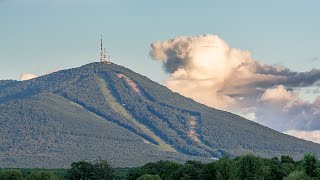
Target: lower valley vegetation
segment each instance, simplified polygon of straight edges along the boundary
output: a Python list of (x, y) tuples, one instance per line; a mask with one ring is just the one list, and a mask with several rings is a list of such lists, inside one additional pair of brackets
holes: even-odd
[(251, 154), (241, 156), (231, 159), (232, 158), (223, 157), (217, 160), (207, 163), (192, 160), (188, 161), (183, 164), (171, 161), (160, 161), (148, 163), (141, 167), (131, 168), (113, 168), (106, 160), (88, 161), (80, 161), (72, 163), (70, 169), (1, 169), (0, 174), (0, 180), (54, 180), (59, 179), (82, 180), (111, 180), (115, 179), (134, 180), (229, 180), (289, 180), (302, 180), (320, 179), (320, 162), (313, 154), (305, 154), (301, 160), (295, 161), (291, 156), (285, 156), (269, 158), (263, 158)]

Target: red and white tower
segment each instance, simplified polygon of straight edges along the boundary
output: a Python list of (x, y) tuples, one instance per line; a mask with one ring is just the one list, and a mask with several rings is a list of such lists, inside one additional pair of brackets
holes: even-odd
[(107, 57), (106, 48), (103, 48), (103, 39), (101, 34), (100, 49), (100, 63), (104, 63), (111, 64), (110, 58), (108, 55)]

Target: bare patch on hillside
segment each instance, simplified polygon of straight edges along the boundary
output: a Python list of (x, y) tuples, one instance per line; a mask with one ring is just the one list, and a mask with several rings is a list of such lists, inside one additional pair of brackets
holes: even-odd
[(200, 141), (196, 132), (197, 120), (196, 122), (197, 118), (198, 117), (192, 116), (191, 116), (189, 120), (189, 137), (195, 141), (195, 142), (200, 143), (202, 142)]
[(141, 95), (141, 91), (136, 83), (130, 79), (130, 78), (123, 74), (119, 73), (118, 72), (117, 77), (125, 80), (126, 80), (126, 81), (134, 91), (140, 95)]

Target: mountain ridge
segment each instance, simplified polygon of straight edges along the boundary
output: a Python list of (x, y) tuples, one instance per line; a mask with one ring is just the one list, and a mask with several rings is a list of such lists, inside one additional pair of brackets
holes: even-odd
[[(250, 153), (267, 157), (286, 154), (299, 158), (306, 152), (314, 153), (319, 156), (320, 145), (283, 134), (234, 114), (209, 107), (182, 96), (155, 82), (146, 77), (136, 73), (127, 68), (114, 64), (91, 63), (80, 67), (64, 70), (26, 81), (0, 81), (0, 115), (1, 131), (0, 141), (4, 145), (0, 146), (0, 166), (19, 166), (18, 161), (28, 159), (35, 162), (32, 166), (37, 167), (67, 167), (72, 160), (89, 159), (103, 157), (120, 167), (141, 165), (147, 162), (162, 159), (181, 161), (188, 159), (196, 159), (205, 161), (225, 155), (234, 156)], [(23, 150), (22, 143), (16, 138), (21, 138), (28, 142), (34, 142), (38, 138), (51, 142), (42, 129), (46, 129), (53, 139), (52, 144), (39, 144), (40, 149), (27, 143), (23, 143), (28, 151)], [(44, 156), (43, 164), (35, 159), (39, 156), (54, 154), (58, 163), (48, 162), (49, 156)], [(29, 130), (14, 122), (30, 122)], [(96, 133), (91, 122), (95, 122), (97, 127), (104, 127)], [(26, 152), (35, 152), (36, 156), (27, 156)], [(114, 134), (118, 134), (126, 138), (118, 139)], [(83, 149), (80, 153), (76, 147), (75, 143)], [(135, 161), (127, 162), (123, 159), (134, 159)], [(147, 155), (143, 155), (141, 149), (144, 149)], [(81, 113), (83, 117), (78, 117), (77, 113)], [(105, 120), (109, 125), (102, 125)], [(86, 132), (87, 128), (94, 132)], [(121, 157), (122, 152), (127, 157)], [(104, 151), (98, 152), (99, 147)], [(118, 132), (111, 131), (118, 128)], [(91, 144), (92, 148), (84, 144)], [(109, 153), (102, 153), (109, 149)], [(77, 128), (71, 126), (78, 124)], [(26, 109), (29, 103), (30, 109)], [(40, 127), (36, 122), (42, 124)], [(103, 134), (103, 139), (99, 134)], [(24, 165), (28, 165), (27, 161)]]

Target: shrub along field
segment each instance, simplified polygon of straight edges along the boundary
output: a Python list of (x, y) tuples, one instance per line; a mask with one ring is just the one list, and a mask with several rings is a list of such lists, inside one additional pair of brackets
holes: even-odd
[(288, 156), (274, 157), (269, 159), (256, 156), (250, 154), (231, 159), (224, 157), (218, 160), (208, 163), (203, 163), (199, 161), (190, 160), (183, 164), (171, 161), (160, 161), (148, 163), (141, 167), (133, 168), (112, 168), (107, 161), (101, 160), (92, 162), (84, 161), (73, 162), (70, 169), (55, 169), (51, 170), (45, 169), (4, 169), (0, 171), (0, 180), (5, 180), (9, 179), (16, 180), (44, 180), (67, 179), (75, 180), (86, 179), (95, 180), (101, 179), (110, 180), (114, 179), (135, 180), (213, 180), (279, 180), (303, 180), (320, 179), (320, 161), (313, 155), (309, 154), (305, 154), (301, 160), (295, 161), (292, 157)]

